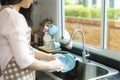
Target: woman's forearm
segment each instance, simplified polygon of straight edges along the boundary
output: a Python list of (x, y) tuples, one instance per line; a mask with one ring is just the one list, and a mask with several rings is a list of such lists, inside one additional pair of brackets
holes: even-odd
[(48, 54), (44, 52), (38, 50), (34, 48), (32, 49), (34, 56), (35, 54), (35, 58), (40, 59), (46, 60), (50, 60), (54, 59), (54, 55), (53, 57), (52, 55), (48, 53)]
[(44, 70), (49, 69), (49, 64), (45, 62), (39, 61), (36, 59), (34, 59), (33, 63), (27, 67), (27, 69), (38, 70)]
[(38, 51), (34, 52), (36, 58), (38, 59), (51, 60), (52, 59), (52, 55), (48, 53), (45, 53), (41, 51), (37, 52)]
[(38, 59), (34, 59), (33, 63), (27, 67), (27, 69), (36, 70), (56, 70), (61, 68), (62, 66), (63, 65), (59, 62), (55, 60), (46, 62), (37, 60)]

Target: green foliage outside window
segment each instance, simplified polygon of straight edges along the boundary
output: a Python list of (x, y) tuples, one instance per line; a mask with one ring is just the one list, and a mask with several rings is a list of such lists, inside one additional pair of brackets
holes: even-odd
[(100, 18), (101, 16), (101, 10), (100, 9), (95, 7), (94, 5), (92, 8), (91, 6), (90, 10), (89, 8), (90, 18)]
[(71, 1), (69, 0), (65, 0), (65, 5), (67, 5), (71, 4)]
[(108, 15), (109, 19), (120, 19), (120, 9), (113, 8), (109, 8), (108, 11)]
[[(85, 18), (100, 18), (101, 16), (101, 9), (99, 8), (94, 7), (94, 6), (90, 8), (85, 7), (82, 5), (66, 5), (65, 8), (65, 15), (68, 16), (80, 17)], [(120, 9), (113, 8), (109, 8), (108, 11), (108, 19), (120, 19)]]

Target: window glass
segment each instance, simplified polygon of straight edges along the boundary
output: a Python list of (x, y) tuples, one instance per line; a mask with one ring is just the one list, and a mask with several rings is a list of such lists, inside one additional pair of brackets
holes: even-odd
[(109, 0), (109, 6), (110, 8), (114, 8), (114, 0)]
[[(83, 31), (85, 35), (86, 44), (95, 46), (96, 47), (100, 47), (100, 39), (101, 29), (100, 31), (101, 27), (100, 29), (101, 23), (101, 0), (64, 0), (65, 2), (64, 1), (65, 5), (64, 3), (65, 7), (64, 5), (65, 18), (64, 16), (65, 20), (65, 27), (68, 32), (69, 32), (70, 36), (71, 34), (75, 29), (79, 29), (83, 30)], [(79, 33), (78, 32), (74, 38), (74, 40), (80, 41), (82, 40), (81, 38), (81, 34)]]
[(108, 9), (108, 13), (107, 16), (108, 17), (107, 21), (108, 19), (107, 24), (107, 47), (109, 50), (118, 51), (120, 52), (120, 0), (109, 0), (109, 2), (110, 4), (115, 3), (113, 5), (115, 6), (113, 8), (109, 7)]
[[(113, 51), (120, 52), (120, 44), (119, 46), (120, 40), (120, 9), (120, 0), (108, 0), (107, 5), (104, 6), (107, 7), (107, 22), (106, 20), (107, 27), (106, 31), (104, 30), (107, 34), (106, 38), (105, 36), (103, 40), (103, 41), (100, 41), (101, 36), (102, 32), (101, 27), (101, 20), (103, 20), (105, 19), (101, 19), (103, 13), (102, 12), (102, 0), (64, 0), (65, 2), (64, 7), (65, 17), (65, 27), (68, 32), (69, 32), (70, 36), (75, 29), (79, 29), (83, 30), (84, 33), (86, 38), (86, 44), (91, 45), (96, 47), (100, 47), (100, 46), (105, 39), (106, 40), (106, 44), (103, 45), (107, 47), (105, 49), (111, 50)], [(78, 32), (74, 38), (74, 41), (81, 41), (81, 34), (79, 33)], [(108, 4), (108, 8), (107, 6)], [(103, 26), (105, 26), (104, 24)]]
[(92, 4), (93, 2), (93, 6), (95, 4), (96, 6), (96, 0), (93, 0)]

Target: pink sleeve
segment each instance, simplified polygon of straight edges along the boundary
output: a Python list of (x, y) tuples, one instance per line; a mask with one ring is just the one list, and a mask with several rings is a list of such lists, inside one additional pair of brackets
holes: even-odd
[(26, 31), (27, 27), (27, 24), (24, 18), (24, 17), (17, 13), (11, 13), (13, 14), (9, 15), (9, 17), (7, 21), (6, 22), (6, 34), (5, 32), (6, 37), (8, 40), (8, 42), (10, 46), (14, 57), (16, 62), (20, 68), (25, 68), (31, 64), (33, 63), (34, 59), (34, 58), (30, 53), (29, 45), (27, 41)]

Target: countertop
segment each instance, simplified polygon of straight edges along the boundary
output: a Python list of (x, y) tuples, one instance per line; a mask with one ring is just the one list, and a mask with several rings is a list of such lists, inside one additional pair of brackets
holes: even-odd
[(97, 80), (120, 80), (120, 73), (118, 73), (118, 74), (110, 76), (103, 78)]
[[(37, 78), (36, 80), (49, 80), (47, 79), (52, 80), (62, 80), (60, 79), (54, 79), (50, 77), (48, 77), (48, 75), (40, 71), (40, 73), (38, 70), (36, 74)], [(118, 74), (106, 77), (99, 79), (96, 80), (120, 80), (120, 73), (118, 73)]]

